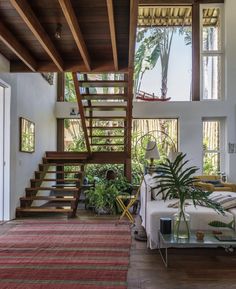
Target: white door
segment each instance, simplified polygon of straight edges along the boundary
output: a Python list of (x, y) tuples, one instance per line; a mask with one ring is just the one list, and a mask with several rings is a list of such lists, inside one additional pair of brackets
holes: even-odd
[(8, 87), (0, 80), (0, 220), (5, 221), (10, 219), (10, 88)]

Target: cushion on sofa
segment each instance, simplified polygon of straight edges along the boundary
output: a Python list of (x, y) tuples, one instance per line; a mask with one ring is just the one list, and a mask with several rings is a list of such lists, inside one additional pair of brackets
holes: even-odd
[(214, 185), (216, 187), (224, 187), (224, 183), (223, 185), (220, 180), (208, 180), (204, 182), (207, 183)]
[(236, 207), (236, 193), (226, 192), (228, 193), (212, 193), (209, 197), (211, 200), (215, 202), (220, 204), (224, 209), (228, 209)]

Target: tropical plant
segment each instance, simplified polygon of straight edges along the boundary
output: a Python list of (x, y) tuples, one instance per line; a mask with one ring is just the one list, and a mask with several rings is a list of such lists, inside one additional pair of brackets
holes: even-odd
[[(192, 200), (194, 206), (199, 205), (203, 205), (211, 208), (224, 215), (224, 211), (220, 204), (216, 203), (207, 197), (212, 193), (210, 192), (206, 192), (199, 188), (195, 187), (197, 180), (194, 175), (198, 170), (198, 168), (194, 166), (186, 167), (186, 166), (189, 161), (185, 160), (186, 154), (180, 153), (172, 163), (168, 158), (164, 162), (158, 166), (158, 175), (153, 177), (157, 179), (158, 183), (159, 184), (155, 187), (159, 190), (157, 194), (162, 194), (164, 200), (175, 198), (179, 198), (179, 215), (180, 219), (184, 218), (185, 223), (189, 233), (188, 225), (186, 219), (185, 221), (184, 208), (186, 199)], [(179, 224), (177, 224), (177, 232), (178, 228)]]
[(142, 29), (138, 32), (137, 41), (141, 43), (136, 53), (135, 60), (135, 67), (134, 71), (135, 73), (135, 77), (136, 91), (138, 91), (144, 74), (146, 70), (150, 70), (155, 67), (159, 58), (161, 62), (161, 77), (162, 81), (161, 88), (161, 98), (166, 98), (167, 94), (167, 88), (168, 68), (171, 48), (173, 37), (175, 30), (174, 28), (166, 27), (162, 28), (158, 27), (154, 27), (151, 29)]
[(95, 211), (99, 213), (115, 213), (116, 209), (116, 197), (118, 196), (119, 192), (115, 185), (110, 183), (104, 182), (99, 182), (93, 187), (89, 190), (85, 192), (88, 204), (90, 207), (94, 207)]
[(130, 183), (123, 177), (122, 177), (112, 180), (100, 180), (89, 190), (85, 192), (87, 200), (87, 202), (90, 207), (94, 207), (96, 212), (111, 213), (115, 213), (117, 209), (116, 202), (116, 197), (120, 194), (131, 194), (132, 190), (132, 187)]

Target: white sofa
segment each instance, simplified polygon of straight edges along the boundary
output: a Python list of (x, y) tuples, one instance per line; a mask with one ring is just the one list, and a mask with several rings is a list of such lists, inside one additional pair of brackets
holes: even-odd
[[(152, 178), (150, 175), (146, 175), (141, 187), (140, 201), (141, 201), (140, 215), (142, 219), (142, 225), (146, 230), (147, 235), (148, 239), (148, 247), (155, 250), (158, 246), (158, 231), (160, 227), (160, 217), (168, 217), (172, 218), (174, 214), (177, 210), (177, 208), (168, 207), (169, 204), (173, 204), (177, 202), (177, 199), (168, 200), (164, 201), (160, 199), (156, 200), (151, 200), (151, 186)], [(191, 218), (190, 227), (191, 230), (214, 230), (214, 227), (209, 226), (209, 222), (214, 221), (221, 221), (228, 224), (236, 219), (236, 208), (231, 209), (225, 212), (224, 216), (209, 208), (201, 206), (194, 207), (191, 201), (187, 201), (190, 205), (186, 206), (186, 210), (190, 215)], [(219, 192), (216, 192), (212, 194), (219, 194)], [(145, 201), (147, 196), (147, 202)]]

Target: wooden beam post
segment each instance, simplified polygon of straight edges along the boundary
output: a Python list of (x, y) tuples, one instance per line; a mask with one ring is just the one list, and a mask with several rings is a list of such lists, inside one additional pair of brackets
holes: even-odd
[(199, 20), (200, 14), (200, 7), (199, 3), (194, 3), (192, 6), (192, 100), (195, 101), (199, 101), (200, 99), (200, 48), (201, 50), (200, 41), (200, 18)]
[(132, 169), (131, 158), (126, 158), (126, 160), (124, 166), (124, 174), (128, 181), (131, 182), (132, 180)]
[(110, 31), (112, 47), (113, 57), (114, 63), (114, 67), (117, 72), (118, 69), (118, 55), (117, 51), (116, 36), (115, 22), (114, 17), (114, 13), (113, 0), (107, 0), (107, 5), (108, 15)]
[(62, 102), (64, 102), (65, 98), (64, 95), (65, 97), (65, 75), (66, 74), (58, 72), (60, 73), (57, 73), (57, 101)]
[(64, 119), (57, 119), (57, 151), (59, 152), (63, 152), (64, 150)]

